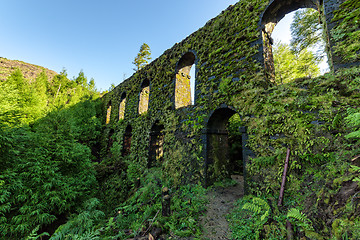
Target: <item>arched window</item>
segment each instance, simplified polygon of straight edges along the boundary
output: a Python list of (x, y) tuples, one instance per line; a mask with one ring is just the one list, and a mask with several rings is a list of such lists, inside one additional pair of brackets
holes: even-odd
[(324, 13), (322, 11), (322, 1), (304, 0), (303, 1), (293, 0), (284, 1), (282, 0), (273, 0), (268, 6), (263, 15), (261, 19), (261, 27), (263, 43), (263, 52), (264, 62), (267, 79), (275, 83), (276, 75), (275, 65), (274, 63), (273, 46), (274, 42), (271, 36), (273, 32), (275, 27), (285, 16), (287, 14), (297, 10), (301, 8), (310, 8), (314, 9), (319, 12), (320, 18), (324, 17)]
[(107, 107), (106, 120), (106, 124), (109, 124), (110, 123), (111, 111), (111, 99), (108, 103)]
[(183, 55), (181, 59), (179, 60), (178, 65), (176, 71), (175, 97), (175, 108), (177, 109), (179, 108), (188, 106), (192, 104), (194, 97), (192, 97), (191, 90), (192, 88), (195, 89), (195, 77), (194, 75), (192, 80), (190, 73), (192, 68), (195, 64), (196, 57), (195, 57), (194, 53), (190, 52), (187, 52), (187, 53)]
[(154, 166), (162, 161), (164, 153), (163, 149), (164, 139), (164, 125), (160, 124), (157, 120), (154, 125), (152, 127), (150, 133), (150, 142), (149, 155), (148, 166), (149, 168)]
[(123, 142), (122, 156), (126, 156), (130, 154), (131, 150), (132, 131), (132, 128), (129, 124), (126, 128), (124, 135)]
[(125, 113), (126, 97), (126, 93), (124, 92), (121, 97), (119, 107), (119, 120), (120, 120), (124, 119)]
[(138, 110), (139, 114), (142, 114), (147, 112), (148, 110), (149, 101), (150, 87), (150, 81), (148, 80), (144, 80), (141, 86), (141, 89), (139, 99), (139, 108)]

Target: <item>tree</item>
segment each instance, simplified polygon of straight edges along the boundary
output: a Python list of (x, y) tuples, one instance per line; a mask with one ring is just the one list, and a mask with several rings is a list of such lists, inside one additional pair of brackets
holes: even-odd
[(96, 92), (97, 90), (95, 84), (95, 80), (92, 78), (91, 78), (88, 85), (88, 89), (92, 92)]
[(111, 90), (115, 89), (116, 85), (113, 83), (112, 83), (108, 91), (113, 91)]
[(286, 83), (291, 81), (297, 78), (310, 77), (314, 77), (320, 74), (320, 70), (318, 66), (318, 61), (313, 53), (306, 48), (299, 52), (292, 51), (289, 45), (281, 42), (276, 42), (273, 50), (274, 58), (274, 62), (276, 71), (275, 74), (275, 81), (278, 83)]
[(316, 58), (323, 58), (325, 54), (325, 47), (326, 41), (325, 26), (321, 23), (319, 11), (315, 10), (311, 8), (307, 8), (295, 12), (294, 18), (291, 24), (291, 33), (292, 37), (291, 42), (291, 47), (294, 52), (300, 52), (307, 48), (311, 48), (316, 49)]
[(82, 87), (87, 87), (87, 79), (83, 71), (81, 70), (79, 73), (78, 77), (75, 80), (75, 82), (79, 85), (84, 86)]
[(133, 69), (136, 71), (137, 71), (144, 67), (147, 63), (148, 65), (148, 61), (151, 60), (151, 54), (150, 47), (145, 43), (143, 43), (140, 48), (140, 50), (136, 57), (135, 58), (133, 64), (137, 67)]
[(44, 115), (44, 109), (46, 106), (46, 85), (47, 77), (45, 73), (41, 73), (34, 82), (28, 82), (24, 77), (22, 73), (18, 68), (7, 78), (6, 82), (0, 83), (0, 103), (1, 107), (0, 112), (0, 121), (9, 126), (24, 123), (29, 123)]
[[(39, 231), (50, 230), (58, 225), (57, 219), (61, 221), (67, 216), (73, 213), (93, 196), (96, 190), (96, 178), (92, 160), (98, 156), (91, 155), (101, 133), (101, 119), (97, 117), (101, 111), (101, 101), (95, 101), (96, 93), (87, 89), (84, 74), (80, 72), (77, 82), (68, 80), (65, 73), (56, 77), (54, 82), (49, 82), (46, 75), (43, 71), (34, 81), (29, 82), (24, 78), (20, 70), (15, 70), (6, 81), (0, 83), (0, 210), (0, 235), (0, 239), (35, 239), (34, 235)], [(53, 101), (55, 95), (63, 101), (56, 108), (47, 104)], [(46, 233), (39, 233), (36, 239)]]

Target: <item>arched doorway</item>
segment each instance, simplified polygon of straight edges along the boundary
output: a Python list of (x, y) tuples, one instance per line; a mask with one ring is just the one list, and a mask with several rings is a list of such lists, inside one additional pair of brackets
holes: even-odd
[[(205, 179), (207, 187), (217, 181), (222, 180), (227, 178), (231, 178), (235, 180), (241, 178), (242, 183), (245, 173), (245, 154), (246, 135), (245, 128), (239, 126), (240, 117), (235, 111), (227, 107), (216, 109), (213, 113), (212, 112), (207, 124), (206, 139), (206, 161), (205, 166), (206, 170)], [(237, 122), (230, 130), (230, 124), (235, 121)]]
[(130, 154), (131, 150), (132, 131), (132, 128), (129, 124), (126, 128), (124, 135), (123, 142), (122, 156), (126, 156)]
[[(275, 27), (279, 22), (280, 20), (284, 18), (286, 14), (290, 13), (302, 8), (311, 8), (319, 12), (320, 16), (320, 19), (325, 19), (323, 8), (323, 1), (319, 0), (305, 0), (301, 1), (297, 0), (290, 0), (286, 1), (280, 0), (272, 0), (262, 15), (260, 24), (262, 37), (264, 66), (265, 66), (266, 76), (269, 81), (275, 82), (275, 69), (273, 51), (273, 40), (271, 36), (273, 32)], [(330, 52), (328, 42), (326, 44), (326, 52), (329, 53)], [(329, 54), (328, 55), (329, 61), (332, 61)], [(326, 29), (326, 20), (323, 23)], [(325, 35), (328, 32), (325, 30)]]
[(148, 167), (150, 168), (155, 166), (162, 162), (164, 153), (163, 147), (164, 141), (164, 125), (160, 124), (157, 120), (152, 127), (150, 133), (149, 154)]

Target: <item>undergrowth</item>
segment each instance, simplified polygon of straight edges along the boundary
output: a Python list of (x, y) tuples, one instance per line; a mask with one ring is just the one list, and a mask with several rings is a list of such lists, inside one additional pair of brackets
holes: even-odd
[(171, 203), (171, 215), (167, 217), (162, 216), (162, 189), (165, 185), (159, 176), (161, 176), (161, 170), (157, 168), (152, 168), (145, 173), (139, 188), (135, 189), (131, 197), (123, 203), (116, 209), (117, 213), (115, 217), (110, 218), (104, 229), (102, 236), (105, 239), (126, 239), (134, 237), (144, 236), (155, 230), (165, 235), (172, 236), (186, 237), (193, 236), (200, 236), (202, 231), (199, 222), (199, 217), (205, 210), (205, 205), (206, 201), (205, 196), (206, 191), (202, 186), (195, 184), (191, 184), (183, 185), (177, 188), (170, 189)]

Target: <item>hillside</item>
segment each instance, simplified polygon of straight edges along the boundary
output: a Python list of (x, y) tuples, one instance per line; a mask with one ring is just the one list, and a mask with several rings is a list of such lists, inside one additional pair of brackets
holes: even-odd
[(5, 81), (8, 77), (13, 72), (17, 69), (20, 69), (25, 79), (26, 79), (30, 82), (34, 80), (42, 71), (46, 71), (45, 72), (47, 76), (50, 81), (57, 73), (56, 72), (43, 67), (28, 63), (17, 60), (11, 60), (1, 57), (0, 58), (0, 81)]

